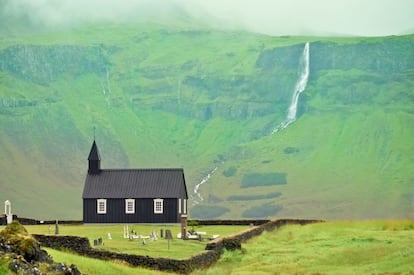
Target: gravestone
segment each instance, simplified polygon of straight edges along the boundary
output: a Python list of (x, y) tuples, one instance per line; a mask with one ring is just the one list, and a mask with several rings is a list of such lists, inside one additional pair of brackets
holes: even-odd
[(158, 240), (158, 238), (155, 230), (152, 230), (150, 234), (150, 239), (154, 241)]
[(171, 240), (173, 239), (171, 230), (170, 229), (166, 229), (165, 233), (165, 237), (168, 241), (168, 251), (170, 248), (170, 240)]
[(165, 238), (169, 240), (173, 239), (172, 234), (170, 229), (166, 229), (165, 234)]
[(58, 235), (59, 233), (59, 227), (58, 220), (56, 220), (55, 227), (55, 235)]
[(104, 244), (103, 241), (102, 237), (97, 238), (99, 239), (95, 239), (93, 240), (94, 246), (99, 246)]

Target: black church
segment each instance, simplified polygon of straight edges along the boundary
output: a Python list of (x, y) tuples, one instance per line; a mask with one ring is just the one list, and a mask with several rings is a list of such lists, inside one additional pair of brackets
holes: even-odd
[(94, 139), (88, 158), (89, 166), (85, 181), (83, 193), (83, 223), (179, 223), (181, 215), (187, 214), (187, 203), (188, 197), (183, 168), (128, 169), (101, 169), (100, 161), (101, 161), (97, 144)]

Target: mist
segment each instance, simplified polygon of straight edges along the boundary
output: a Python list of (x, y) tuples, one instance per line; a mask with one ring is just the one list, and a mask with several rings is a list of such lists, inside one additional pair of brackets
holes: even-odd
[(70, 28), (86, 23), (94, 23), (102, 21), (121, 23), (136, 21), (150, 21), (162, 23), (167, 23), (172, 20), (193, 20), (214, 28), (246, 30), (271, 35), (329, 35), (362, 36), (380, 36), (405, 34), (414, 32), (414, 1), (408, 0), (368, 0), (364, 1), (356, 0), (315, 0), (311, 1), (295, 0), (257, 0), (253, 1), (221, 0), (100, 0), (0, 0), (0, 21), (1, 27), (11, 29), (16, 25), (22, 24), (29, 29), (38, 28), (54, 29), (59, 28)]

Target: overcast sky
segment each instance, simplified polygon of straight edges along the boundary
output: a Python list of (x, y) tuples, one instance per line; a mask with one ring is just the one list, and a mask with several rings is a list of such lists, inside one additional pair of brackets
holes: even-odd
[(2, 14), (28, 18), (31, 23), (55, 26), (69, 26), (81, 22), (101, 19), (119, 21), (134, 18), (165, 18), (180, 13), (208, 23), (215, 27), (240, 28), (272, 35), (321, 35), (361, 35), (376, 36), (414, 33), (414, 0), (0, 0), (0, 6)]

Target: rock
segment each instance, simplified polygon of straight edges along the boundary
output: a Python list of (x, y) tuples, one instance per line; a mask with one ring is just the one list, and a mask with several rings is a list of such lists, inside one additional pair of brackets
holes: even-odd
[(4, 230), (0, 232), (0, 248), (5, 252), (10, 253), (14, 253), (23, 256), (25, 260), (29, 262), (34, 261), (45, 262), (52, 263), (52, 258), (48, 255), (46, 251), (41, 249), (39, 242), (34, 239), (18, 221), (14, 221), (7, 226)]
[(49, 274), (80, 275), (81, 273), (75, 265), (68, 266), (63, 263), (54, 263), (52, 259), (45, 250), (42, 250), (38, 241), (32, 237), (22, 225), (18, 221), (14, 221), (7, 226), (4, 230), (0, 232), (0, 258), (9, 262), (9, 268), (13, 273), (20, 274), (27, 274), (34, 275)]

